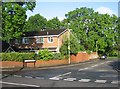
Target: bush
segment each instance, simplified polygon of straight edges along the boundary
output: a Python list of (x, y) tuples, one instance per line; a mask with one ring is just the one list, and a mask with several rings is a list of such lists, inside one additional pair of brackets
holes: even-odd
[[(80, 45), (77, 38), (72, 35), (70, 35), (70, 39), (66, 38), (63, 40), (63, 43), (61, 47), (60, 46), (60, 51), (62, 55), (68, 56), (69, 59), (69, 56), (67, 55), (73, 54), (76, 55), (80, 50)], [(83, 50), (82, 46), (81, 49)], [(69, 45), (70, 47), (71, 48), (68, 47)], [(70, 51), (70, 54), (69, 53)]]
[(17, 52), (13, 53), (0, 53), (0, 54), (2, 57), (2, 61), (20, 61), (21, 62), (25, 59), (33, 59), (34, 55), (34, 53), (20, 53)]
[(109, 56), (112, 57), (117, 57), (118, 55), (118, 51), (116, 50), (111, 50), (113, 51), (109, 52)]
[(50, 53), (47, 49), (43, 50), (40, 50), (38, 54), (39, 61), (40, 59), (43, 60), (47, 60), (52, 59), (53, 55), (51, 51)]
[(89, 50), (85, 51), (89, 54), (93, 53)]
[(63, 55), (60, 53), (53, 53), (53, 55), (52, 59), (55, 60), (59, 60), (64, 59)]

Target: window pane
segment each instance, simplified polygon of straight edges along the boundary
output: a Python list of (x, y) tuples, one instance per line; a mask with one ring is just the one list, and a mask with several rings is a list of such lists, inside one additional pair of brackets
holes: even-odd
[(43, 37), (37, 37), (36, 39), (36, 43), (43, 43), (44, 41), (43, 42)]
[(48, 42), (53, 42), (53, 37), (48, 37)]
[(23, 38), (22, 43), (28, 44), (29, 42), (29, 38)]

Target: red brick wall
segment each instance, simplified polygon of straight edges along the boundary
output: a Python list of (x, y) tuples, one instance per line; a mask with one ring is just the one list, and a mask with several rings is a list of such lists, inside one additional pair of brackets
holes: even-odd
[(0, 66), (4, 68), (4, 67), (6, 68), (9, 67), (7, 68), (11, 67), (9, 68), (19, 67), (23, 67), (23, 62), (19, 62), (11, 61), (0, 61)]
[[(91, 53), (93, 54), (88, 54), (84, 52), (80, 52), (75, 56), (76, 55), (71, 55), (70, 59), (71, 61), (71, 63), (77, 63), (86, 61), (97, 58), (98, 56), (96, 52)], [(35, 64), (35, 67), (41, 67), (50, 66), (63, 65), (68, 64), (68, 60), (64, 59), (65, 60), (48, 60), (50, 61), (37, 60)], [(23, 62), (8, 61), (1, 61), (0, 64), (1, 67), (23, 67)], [(34, 63), (27, 63), (27, 67), (34, 67)]]
[(86, 61), (97, 58), (98, 56), (96, 52), (94, 52), (90, 54), (84, 52), (80, 52), (76, 55), (71, 55), (70, 60), (71, 58), (71, 63), (77, 63)]
[[(50, 61), (37, 60), (35, 64), (35, 67), (42, 67), (49, 66), (62, 65), (68, 64), (68, 60), (64, 59), (66, 60), (48, 60)], [(23, 62), (7, 61), (1, 61), (0, 64), (1, 67), (4, 68), (10, 68), (19, 67), (23, 67)], [(34, 63), (27, 63), (27, 67), (34, 67)]]

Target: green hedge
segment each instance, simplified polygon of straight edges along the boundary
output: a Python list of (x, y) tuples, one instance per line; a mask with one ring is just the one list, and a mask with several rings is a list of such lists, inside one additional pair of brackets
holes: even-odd
[(35, 53), (21, 53), (17, 52), (13, 53), (0, 53), (2, 61), (20, 61), (21, 62), (25, 59), (33, 59), (35, 56), (35, 60), (60, 60), (64, 59), (64, 56), (61, 55), (61, 53), (55, 53), (49, 52), (46, 48), (45, 50), (39, 51), (38, 55), (35, 55)]
[(60, 60), (64, 59), (64, 56), (60, 53), (53, 53), (52, 60)]
[(0, 54), (2, 58), (1, 57), (2, 61), (20, 61), (20, 62), (24, 60), (22, 59), (33, 59), (34, 55), (34, 53), (20, 53), (14, 52), (16, 53), (0, 53)]
[(43, 50), (39, 51), (39, 52), (36, 58), (38, 60), (60, 60), (65, 58), (60, 54), (62, 53), (53, 53), (48, 51), (48, 49)]

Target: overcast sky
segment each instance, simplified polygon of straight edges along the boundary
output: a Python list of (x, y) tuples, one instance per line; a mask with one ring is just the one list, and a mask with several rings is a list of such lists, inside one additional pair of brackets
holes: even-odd
[(75, 10), (77, 8), (83, 7), (92, 8), (95, 10), (93, 11), (97, 11), (102, 14), (103, 14), (107, 13), (111, 15), (114, 14), (118, 16), (118, 1), (120, 0), (48, 0), (50, 1), (46, 0), (36, 0), (36, 6), (34, 10), (32, 11), (34, 12), (28, 11), (27, 10), (27, 14), (28, 18), (33, 15), (38, 14), (42, 15), (43, 16), (48, 20), (54, 18), (52, 17), (57, 17), (61, 20), (63, 20), (65, 18), (65, 14), (70, 11)]

